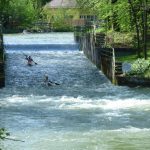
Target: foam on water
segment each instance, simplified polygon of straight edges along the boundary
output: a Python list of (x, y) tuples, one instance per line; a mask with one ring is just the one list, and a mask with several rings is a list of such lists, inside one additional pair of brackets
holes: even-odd
[(23, 45), (38, 44), (38, 43), (41, 44), (75, 44), (75, 42), (73, 38), (73, 33), (50, 33), (46, 34), (10, 34), (4, 35), (4, 41), (5, 45), (9, 44), (11, 45), (15, 45), (20, 44), (18, 45)]
[(94, 109), (115, 110), (126, 109), (137, 109), (148, 110), (146, 111), (150, 110), (150, 101), (146, 99), (144, 99), (138, 100), (133, 98), (129, 99), (121, 99), (123, 100), (118, 99), (114, 100), (104, 99), (88, 99), (81, 96), (74, 98), (76, 97), (70, 97), (66, 96), (58, 97), (57, 96), (53, 97), (41, 96), (35, 96), (31, 95), (27, 97), (25, 96), (15, 95), (13, 95), (9, 97), (4, 98), (6, 99), (1, 100), (0, 105), (6, 105), (10, 106), (14, 104), (18, 105), (34, 105), (35, 103), (41, 105), (41, 104), (46, 105), (49, 103), (53, 104), (52, 108), (63, 109), (73, 109), (71, 110), (81, 109), (81, 110), (85, 109), (89, 110)]
[[(58, 132), (51, 132), (43, 131), (43, 134), (39, 136), (39, 131), (34, 132), (36, 131), (23, 132), (24, 136), (20, 135), (17, 136), (21, 139), (23, 138), (25, 141), (24, 143), (18, 142), (18, 144), (14, 144), (14, 149), (19, 150), (23, 145), (24, 149), (38, 150), (42, 149), (45, 150), (54, 149), (58, 150), (62, 150), (62, 148), (65, 150), (94, 150), (114, 150), (118, 149), (119, 150), (123, 148), (124, 149), (140, 149), (145, 150), (149, 149), (149, 145), (150, 131), (146, 129), (124, 129), (119, 131), (111, 130), (110, 131), (106, 130), (97, 131), (95, 130), (84, 133), (78, 132), (64, 132), (66, 133)], [(8, 146), (6, 147), (8, 147), (12, 144), (8, 143), (7, 142)], [(31, 132), (31, 136), (26, 136), (29, 135), (29, 132)], [(37, 135), (39, 139), (39, 141), (37, 141), (37, 140)], [(140, 139), (145, 139), (144, 141)]]

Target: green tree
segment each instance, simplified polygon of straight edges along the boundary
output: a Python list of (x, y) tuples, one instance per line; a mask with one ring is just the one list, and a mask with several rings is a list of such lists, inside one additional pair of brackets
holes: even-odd
[(9, 27), (14, 27), (16, 26), (20, 28), (23, 28), (29, 25), (35, 20), (37, 19), (37, 10), (35, 9), (31, 0), (21, 0), (23, 1), (17, 0), (11, 0), (10, 4), (9, 5), (10, 9), (8, 13), (9, 13), (9, 23), (7, 23), (11, 26)]
[(40, 16), (42, 8), (49, 0), (0, 0), (0, 20), (3, 25), (3, 27), (7, 29), (8, 28), (13, 28), (11, 27), (15, 26), (23, 28), (27, 26), (30, 26), (36, 19), (37, 21)]
[(51, 23), (51, 25), (54, 31), (73, 31), (72, 21), (74, 18), (72, 17), (77, 17), (73, 14), (77, 13), (76, 14), (78, 13), (76, 10), (66, 9), (61, 8), (54, 11), (51, 9), (44, 7), (46, 8), (44, 8), (42, 13), (44, 17), (42, 18), (46, 18), (44, 19), (48, 21), (47, 22)]
[(147, 40), (146, 42), (147, 36), (148, 21), (147, 17), (148, 19), (148, 12), (149, 10), (148, 5), (148, 1), (146, 0), (133, 0), (135, 1), (128, 0), (128, 1), (130, 8), (131, 12), (131, 16), (132, 22), (135, 27), (137, 36), (138, 48), (139, 52), (138, 50), (138, 55), (140, 58), (141, 52), (140, 50), (143, 49), (144, 54), (144, 58), (147, 59)]
[(9, 16), (9, 5), (11, 1), (12, 0), (0, 0), (0, 21), (5, 27), (7, 25)]
[(99, 20), (104, 20), (103, 22), (103, 26), (106, 30), (110, 30), (122, 32), (132, 32), (136, 34), (136, 38), (138, 51), (138, 55), (140, 58), (141, 54), (141, 51), (143, 48), (145, 60), (147, 57), (147, 43), (146, 39), (148, 26), (150, 26), (150, 21), (148, 21), (150, 17), (148, 12), (150, 11), (150, 2), (147, 1), (149, 0), (91, 0), (93, 1), (87, 0), (77, 0), (78, 3), (80, 7), (86, 10), (90, 10), (95, 12), (95, 13), (98, 17)]

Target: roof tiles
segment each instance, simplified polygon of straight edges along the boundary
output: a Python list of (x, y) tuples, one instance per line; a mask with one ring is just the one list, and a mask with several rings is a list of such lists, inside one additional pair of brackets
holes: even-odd
[(52, 0), (51, 2), (47, 4), (49, 7), (54, 8), (75, 8), (77, 4), (76, 0)]

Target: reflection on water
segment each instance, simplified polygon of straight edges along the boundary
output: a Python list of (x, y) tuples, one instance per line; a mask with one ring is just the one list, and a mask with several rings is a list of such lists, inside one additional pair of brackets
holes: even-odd
[[(4, 150), (18, 150), (22, 149), (27, 150), (102, 150), (119, 150), (124, 149), (128, 150), (139, 149), (145, 150), (150, 149), (150, 121), (149, 117), (150, 109), (150, 88), (133, 88), (114, 86), (107, 80), (103, 74), (99, 71), (86, 59), (82, 53), (76, 50), (63, 49), (63, 43), (74, 45), (73, 37), (73, 33), (65, 34), (56, 33), (58, 34), (40, 34), (20, 35), (6, 35), (4, 38), (6, 44), (33, 44), (33, 46), (31, 50), (23, 49), (11, 50), (11, 48), (7, 50), (6, 83), (6, 88), (0, 90), (0, 116), (1, 120), (0, 125), (5, 127), (10, 131), (11, 135), (18, 139), (24, 140), (25, 142), (4, 141), (2, 144)], [(34, 44), (55, 44), (61, 41), (61, 49), (57, 50), (56, 47), (50, 50), (38, 50), (34, 49)], [(60, 83), (60, 86), (47, 87), (43, 85), (43, 79), (45, 74), (48, 74), (50, 80)], [(32, 67), (27, 66), (24, 57), (24, 53), (32, 56), (37, 63), (39, 64)]]

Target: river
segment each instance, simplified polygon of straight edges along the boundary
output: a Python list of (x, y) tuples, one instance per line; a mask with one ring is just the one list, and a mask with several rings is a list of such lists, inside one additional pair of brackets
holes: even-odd
[[(150, 88), (143, 88), (139, 87), (133, 88), (117, 86), (112, 85), (102, 73), (86, 58), (82, 52), (78, 50), (78, 45), (74, 42), (73, 33), (51, 33), (49, 34), (10, 34), (4, 35), (4, 40), (6, 52), (6, 87), (0, 90), (0, 127), (5, 127), (10, 133), (11, 137), (22, 141), (18, 141), (6, 140), (0, 144), (3, 150), (146, 150), (150, 149)], [(49, 79), (60, 84), (55, 86), (48, 87), (43, 84), (43, 80), (46, 73), (49, 77)], [(27, 66), (24, 54), (31, 55), (38, 64), (31, 67)]]

